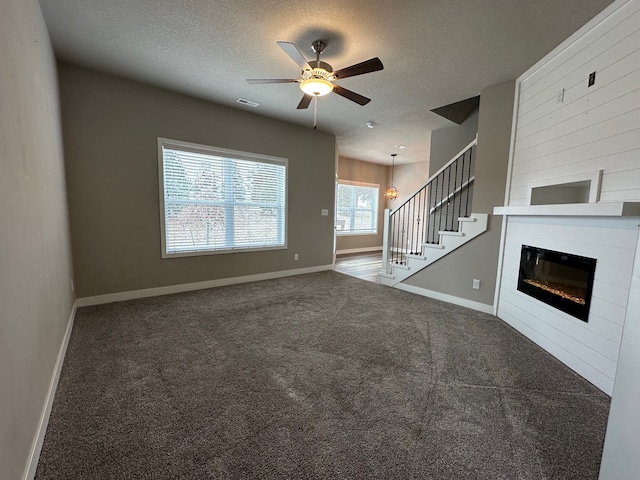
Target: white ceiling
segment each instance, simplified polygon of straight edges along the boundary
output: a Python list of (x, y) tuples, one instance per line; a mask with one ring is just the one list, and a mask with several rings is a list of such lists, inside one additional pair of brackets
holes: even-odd
[[(517, 77), (609, 4), (613, 0), (285, 0), (39, 0), (59, 59), (173, 90), (248, 111), (312, 127), (314, 109), (295, 110), (302, 95), (297, 84), (248, 85), (246, 78), (298, 78), (300, 69), (275, 43), (280, 40), (294, 42), (309, 61), (315, 57), (309, 46), (317, 38), (328, 44), (321, 58), (338, 69), (378, 56), (384, 64), (384, 70), (342, 80), (339, 85), (373, 99), (364, 108), (333, 93), (318, 100), (318, 129), (335, 134), (340, 155), (361, 160), (390, 164), (390, 153), (398, 153), (397, 164), (428, 161), (431, 130), (454, 125), (429, 110), (478, 95), (483, 88)], [(241, 97), (261, 104), (255, 109), (235, 103)], [(366, 128), (368, 120), (377, 123), (376, 129)], [(395, 144), (407, 145), (405, 150), (394, 149)]]

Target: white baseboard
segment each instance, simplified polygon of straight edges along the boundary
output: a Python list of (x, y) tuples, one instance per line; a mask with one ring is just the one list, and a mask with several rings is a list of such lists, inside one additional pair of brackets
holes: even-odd
[(323, 265), (321, 266), (311, 267), (235, 277), (184, 284), (174, 285), (107, 294), (80, 298), (77, 301), (77, 306), (82, 307), (136, 299), (211, 288), (236, 284), (280, 278), (284, 277), (318, 272), (322, 271), (333, 270), (333, 265)]
[(41, 451), (51, 412), (53, 402), (57, 388), (66, 352), (73, 327), (78, 304), (77, 300), (73, 305), (64, 336), (60, 346), (54, 369), (49, 385), (43, 410), (40, 417), (38, 427), (37, 434), (33, 441), (28, 460), (23, 477), (24, 480), (33, 480), (35, 476)]
[(494, 310), (493, 305), (489, 305), (458, 297), (406, 284), (402, 283), (398, 283), (393, 287), (404, 291), (439, 300), (461, 306), (485, 313), (493, 314)]
[(358, 248), (348, 249), (336, 250), (336, 255), (359, 253), (371, 252), (382, 251), (383, 247), (381, 246), (375, 246), (373, 247), (368, 247)]

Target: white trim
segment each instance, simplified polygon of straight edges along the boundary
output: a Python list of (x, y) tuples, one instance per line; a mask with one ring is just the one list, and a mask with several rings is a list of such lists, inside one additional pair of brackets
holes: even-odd
[(493, 315), (494, 309), (493, 305), (489, 305), (458, 297), (406, 284), (402, 283), (399, 283), (393, 286), (395, 288), (412, 293), (457, 305), (485, 313)]
[(502, 280), (504, 257), (504, 253), (506, 242), (506, 234), (508, 223), (508, 218), (510, 218), (506, 215), (502, 217), (501, 231), (499, 249), (499, 254), (497, 267), (495, 291), (494, 294), (494, 303), (493, 314), (497, 316), (500, 299), (500, 292)]
[(369, 231), (361, 231), (337, 230), (336, 228), (336, 235), (341, 237), (354, 236), (361, 236), (365, 235), (374, 236), (378, 235), (377, 229), (376, 231), (371, 230)]
[(333, 265), (320, 265), (322, 266), (311, 267), (258, 274), (183, 284), (174, 285), (107, 294), (80, 298), (77, 301), (77, 306), (82, 307), (136, 299), (204, 289), (279, 278), (322, 271), (333, 270)]
[(514, 93), (512, 117), (509, 153), (507, 168), (507, 175), (506, 179), (505, 192), (504, 205), (509, 205), (510, 201), (511, 186), (512, 180), (512, 173), (515, 153), (516, 135), (518, 120), (520, 101), (521, 79), (517, 79), (515, 86), (515, 89)]
[[(272, 156), (249, 152), (234, 150), (194, 143), (157, 137), (159, 197), (160, 232), (161, 246), (161, 255), (163, 259), (197, 256), (277, 250), (288, 249), (288, 195), (289, 171), (289, 158)], [(236, 246), (225, 248), (210, 248), (173, 252), (168, 252), (166, 242), (165, 184), (164, 171), (164, 148), (228, 159), (235, 159), (280, 166), (284, 168), (284, 206), (283, 213), (284, 233), (283, 244), (250, 247)]]
[(336, 182), (338, 184), (367, 187), (380, 189), (380, 184), (378, 184), (363, 182), (347, 180), (342, 179), (338, 178)]
[(30, 450), (28, 459), (23, 476), (23, 480), (32, 480), (35, 476), (45, 435), (47, 429), (53, 402), (57, 388), (67, 348), (72, 331), (78, 304), (77, 299), (73, 305), (65, 332), (59, 349), (58, 354), (45, 399), (45, 403), (38, 424), (37, 434), (34, 439)]
[(337, 255), (345, 254), (360, 253), (366, 252), (381, 251), (383, 250), (383, 246), (377, 246), (373, 247), (369, 247), (357, 248), (338, 250), (336, 252)]
[[(516, 134), (517, 129), (520, 99), (521, 81), (519, 78), (515, 83), (510, 138), (508, 162), (507, 163), (507, 172), (505, 188), (504, 205), (509, 205), (511, 189), (513, 164), (515, 152)], [(501, 227), (499, 249), (499, 253), (496, 276), (496, 282), (494, 294), (494, 304), (492, 314), (497, 315), (500, 298), (500, 291), (502, 279), (504, 250), (506, 242), (506, 233), (508, 221), (508, 216), (503, 216)]]
[(596, 203), (552, 204), (553, 205), (523, 205), (494, 207), (493, 212), (494, 215), (516, 216), (569, 216), (574, 217), (579, 216), (596, 217), (635, 217), (640, 216), (640, 202), (598, 202)]
[(233, 247), (228, 249), (210, 250), (191, 250), (173, 253), (164, 253), (161, 258), (164, 260), (175, 258), (212, 255), (222, 255), (242, 253), (248, 253), (269, 251), (282, 250), (287, 250), (288, 248), (286, 241), (284, 245), (269, 247)]
[[(380, 192), (380, 185), (354, 181), (342, 180), (338, 179), (336, 183), (335, 194), (335, 217), (334, 224), (336, 237), (341, 236), (364, 235), (378, 235), (379, 208)], [(375, 190), (375, 201), (370, 208), (358, 207), (354, 189), (352, 188), (348, 189), (349, 195), (353, 204), (349, 207), (339, 207), (337, 203), (338, 201), (338, 191), (341, 186), (345, 187), (359, 187), (371, 190)], [(369, 211), (372, 213), (371, 228), (367, 229), (354, 229), (356, 210), (365, 211)], [(352, 229), (338, 229), (338, 221), (339, 211), (345, 211), (346, 209), (349, 213), (349, 216)], [(340, 219), (341, 225), (343, 228), (347, 219)]]
[(390, 219), (390, 209), (385, 209), (383, 215), (383, 238), (382, 261), (382, 271), (386, 274), (390, 274), (390, 250), (391, 242)]
[(599, 200), (603, 171), (604, 170), (596, 170), (598, 171), (585, 172), (557, 177), (553, 179), (542, 179), (531, 182), (528, 186), (528, 204), (532, 207), (531, 201), (534, 189), (542, 187), (550, 187), (555, 186), (559, 187), (564, 185), (578, 182), (589, 181), (589, 199), (588, 203), (595, 203)]
[(171, 139), (161, 137), (157, 137), (159, 151), (160, 153), (163, 146), (179, 149), (196, 153), (224, 157), (232, 157), (238, 159), (268, 163), (279, 165), (284, 165), (288, 160), (287, 158), (244, 151), (229, 149), (208, 145)]

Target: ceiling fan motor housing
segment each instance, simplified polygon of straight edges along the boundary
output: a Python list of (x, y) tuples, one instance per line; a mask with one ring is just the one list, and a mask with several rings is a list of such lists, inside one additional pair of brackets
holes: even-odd
[(328, 63), (320, 61), (310, 61), (309, 64), (312, 68), (312, 70), (302, 70), (302, 76), (303, 80), (314, 77), (317, 78), (327, 78), (333, 71), (332, 67)]

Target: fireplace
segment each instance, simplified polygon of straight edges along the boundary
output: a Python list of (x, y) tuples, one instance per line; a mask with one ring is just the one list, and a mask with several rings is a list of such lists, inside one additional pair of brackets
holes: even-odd
[(587, 323), (588, 319), (596, 263), (595, 259), (524, 245), (522, 247), (517, 289), (522, 292), (581, 320)]

